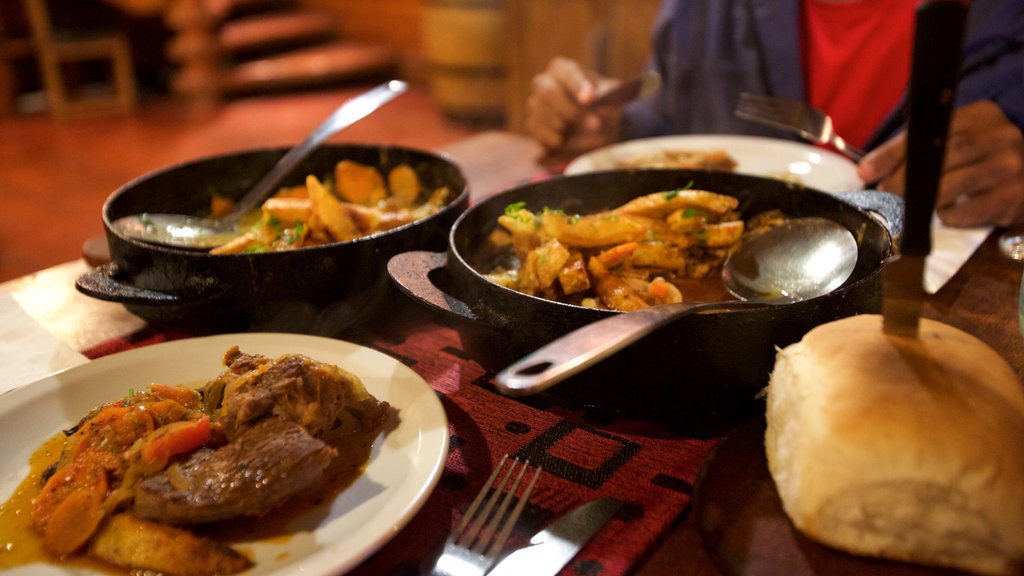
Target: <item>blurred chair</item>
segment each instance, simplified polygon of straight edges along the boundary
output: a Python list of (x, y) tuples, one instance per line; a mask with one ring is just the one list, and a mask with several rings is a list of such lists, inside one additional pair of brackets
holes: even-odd
[(3, 11), (0, 15), (0, 116), (10, 115), (16, 112), (18, 98), (21, 92), (22, 83), (18, 73), (18, 61), (28, 60), (34, 57), (34, 48), (32, 40), (29, 36), (27, 30), (18, 29), (14, 22), (6, 20), (12, 15), (7, 11)]
[(345, 81), (360, 80), (392, 74), (398, 63), (398, 54), (392, 46), (344, 39), (332, 11), (322, 8), (308, 7), (298, 0), (171, 0), (165, 13), (165, 22), (176, 36), (168, 43), (167, 56), (178, 68), (171, 83), (175, 93), (194, 104), (213, 107), (225, 98), (262, 93), (307, 89)]
[[(85, 112), (100, 110), (128, 113), (133, 111), (137, 105), (138, 91), (135, 78), (130, 44), (126, 36), (121, 32), (101, 31), (57, 30), (54, 26), (47, 0), (23, 0), (32, 33), (32, 39), (43, 84), (51, 111), (55, 117), (65, 118)], [(111, 90), (98, 94), (77, 94), (76, 86), (66, 74), (65, 65), (98, 62), (109, 62), (111, 74)]]

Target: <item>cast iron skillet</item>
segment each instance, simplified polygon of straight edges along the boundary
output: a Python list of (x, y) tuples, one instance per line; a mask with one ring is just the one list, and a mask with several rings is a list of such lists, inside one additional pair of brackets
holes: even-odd
[[(446, 253), (415, 252), (398, 255), (389, 262), (389, 272), (402, 291), (422, 303), (455, 315), (465, 348), (488, 369), (496, 371), (559, 336), (614, 312), (590, 309), (529, 296), (494, 284), (481, 276), (488, 264), (479, 262), (480, 247), (509, 203), (525, 202), (527, 209), (557, 208), (569, 213), (590, 213), (615, 207), (636, 196), (688, 186), (737, 196), (745, 218), (776, 207), (793, 216), (824, 216), (839, 222), (853, 233), (859, 248), (858, 261), (850, 280), (830, 294), (787, 306), (753, 310), (704, 313), (683, 318), (659, 330), (610, 359), (551, 389), (548, 399), (576, 407), (598, 407), (631, 416), (662, 420), (692, 429), (732, 425), (754, 413), (756, 395), (766, 385), (777, 348), (797, 341), (813, 326), (850, 315), (881, 310), (880, 270), (892, 247), (889, 229), (870, 213), (832, 195), (778, 180), (727, 173), (675, 170), (619, 170), (561, 177), (512, 189), (473, 206), (457, 220), (451, 232)], [(899, 199), (882, 193), (862, 192), (855, 196), (895, 224), (901, 219)]]
[(301, 185), (309, 173), (325, 179), (341, 159), (350, 159), (386, 170), (401, 163), (409, 163), (426, 187), (448, 186), (452, 194), (448, 204), (437, 214), (402, 227), (352, 241), (274, 253), (211, 255), (205, 252), (156, 245), (130, 238), (112, 229), (111, 223), (119, 217), (148, 211), (206, 215), (212, 192), (237, 198), (244, 194), (288, 150), (284, 148), (262, 149), (215, 156), (165, 168), (131, 181), (113, 193), (104, 204), (102, 215), (112, 262), (80, 276), (76, 283), (78, 290), (92, 297), (124, 304), (132, 312), (156, 326), (202, 331), (259, 329), (334, 334), (355, 325), (396, 292), (390, 291), (384, 268), (390, 256), (415, 249), (443, 249), (449, 228), (468, 205), (467, 181), (457, 166), (441, 156), (408, 148), (364, 145), (328, 145), (316, 150), (281, 185)]

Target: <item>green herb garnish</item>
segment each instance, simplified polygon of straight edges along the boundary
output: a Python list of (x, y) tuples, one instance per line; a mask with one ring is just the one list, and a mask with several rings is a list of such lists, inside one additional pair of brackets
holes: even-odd
[(520, 201), (508, 205), (505, 209), (505, 215), (511, 217), (516, 217), (521, 210), (525, 208), (525, 201)]
[(664, 192), (665, 198), (667, 200), (671, 200), (677, 197), (682, 191), (690, 189), (695, 185), (694, 181), (690, 180), (685, 186), (668, 191)]

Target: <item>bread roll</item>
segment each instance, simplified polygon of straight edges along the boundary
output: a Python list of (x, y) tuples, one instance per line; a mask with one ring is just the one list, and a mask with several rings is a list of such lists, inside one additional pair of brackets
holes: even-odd
[(923, 319), (918, 339), (884, 335), (880, 315), (862, 315), (824, 324), (778, 354), (767, 393), (766, 457), (785, 511), (797, 529), (814, 540), (851, 553), (961, 569), (986, 574), (1019, 574), (1024, 566), (1024, 389), (1009, 364), (981, 340), (953, 327)]

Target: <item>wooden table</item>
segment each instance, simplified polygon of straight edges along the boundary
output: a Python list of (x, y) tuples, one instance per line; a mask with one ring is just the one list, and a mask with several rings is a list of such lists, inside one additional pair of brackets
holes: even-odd
[[(1000, 255), (994, 233), (957, 274), (936, 294), (926, 299), (924, 316), (945, 322), (979, 337), (1004, 356), (1020, 377), (1024, 375), (1024, 348), (1018, 324), (1018, 292), (1023, 268)], [(73, 280), (89, 267), (81, 259), (0, 284), (0, 289), (10, 291), (26, 311), (61, 340), (77, 350), (86, 349), (115, 337), (130, 334), (144, 327), (144, 323), (117, 304), (95, 301), (76, 292)], [(463, 168), (469, 180), (474, 200), (528, 181), (542, 172), (535, 160), (540, 152), (535, 143), (521, 136), (502, 132), (486, 132), (441, 149)], [(720, 574), (706, 552), (691, 515), (684, 515), (636, 569), (637, 575), (685, 574)]]

